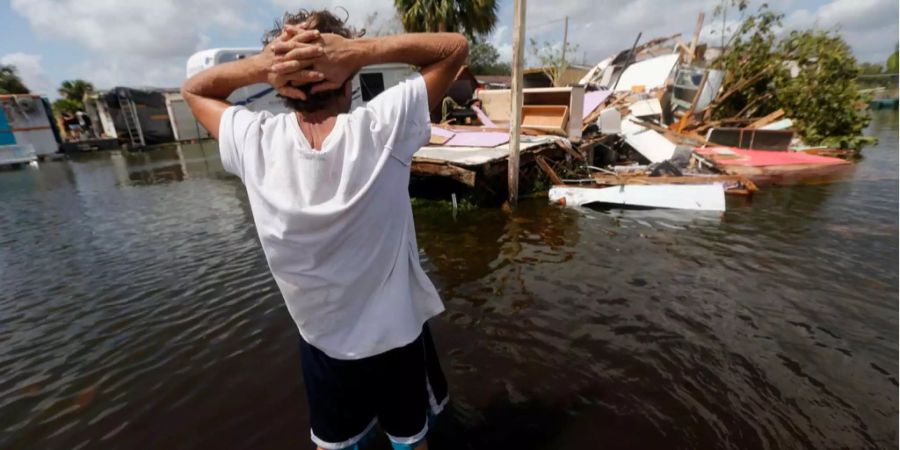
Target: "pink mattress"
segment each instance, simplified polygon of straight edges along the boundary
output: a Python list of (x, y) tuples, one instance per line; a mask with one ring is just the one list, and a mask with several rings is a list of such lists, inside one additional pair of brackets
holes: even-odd
[(708, 157), (715, 162), (725, 165), (733, 165), (759, 167), (770, 166), (801, 165), (830, 165), (849, 164), (849, 162), (842, 159), (815, 155), (792, 151), (772, 151), (750, 150), (728, 147), (717, 146), (715, 147), (695, 148), (694, 152), (702, 156)]

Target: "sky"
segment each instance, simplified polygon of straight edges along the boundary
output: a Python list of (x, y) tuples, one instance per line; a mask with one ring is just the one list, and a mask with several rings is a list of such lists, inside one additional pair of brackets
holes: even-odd
[[(258, 45), (260, 36), (286, 9), (343, 7), (349, 12), (351, 24), (376, 31), (396, 29), (393, 0), (130, 0), (0, 0), (0, 64), (14, 64), (30, 90), (56, 99), (56, 89), (63, 80), (79, 78), (91, 81), (99, 89), (121, 86), (177, 87), (184, 81), (186, 59), (197, 50), (224, 47), (248, 47)], [(699, 12), (705, 11), (707, 19), (701, 37), (718, 43), (723, 18), (712, 18), (712, 10), (721, 0), (571, 0), (531, 1), (526, 7), (526, 41), (561, 43), (565, 17), (569, 17), (569, 41), (578, 45), (574, 58), (590, 66), (612, 53), (630, 47), (640, 30), (644, 39), (681, 33), (689, 41)], [(767, 2), (771, 9), (785, 13), (784, 30), (813, 28), (837, 31), (846, 39), (858, 60), (883, 63), (898, 42), (898, 0), (784, 0)], [(512, 0), (500, 0), (498, 25), (487, 39), (498, 48), (503, 60), (511, 59)], [(725, 27), (734, 26), (739, 19), (735, 13), (725, 17)], [(749, 8), (754, 11), (762, 2), (754, 0)]]

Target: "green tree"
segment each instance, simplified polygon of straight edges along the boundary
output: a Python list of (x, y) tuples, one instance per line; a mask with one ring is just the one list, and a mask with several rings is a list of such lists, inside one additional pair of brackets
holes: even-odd
[(477, 40), (470, 40), (469, 53), (467, 63), (470, 69), (474, 74), (483, 75), (509, 75), (511, 71), (510, 63), (501, 62), (499, 52), (493, 45), (488, 42)]
[(859, 65), (858, 70), (861, 75), (876, 75), (880, 74), (884, 72), (884, 68), (881, 64), (864, 62)]
[(541, 45), (535, 39), (530, 39), (530, 43), (532, 54), (537, 60), (544, 73), (549, 77), (553, 86), (558, 87), (563, 86), (563, 77), (567, 70), (572, 65), (572, 61), (565, 55), (572, 55), (576, 53), (578, 49), (578, 44), (566, 43), (566, 52), (563, 52), (562, 44), (554, 44), (546, 41)]
[(721, 92), (728, 93), (715, 101), (710, 114), (717, 119), (737, 117), (759, 117), (783, 108), (786, 116), (794, 120), (796, 130), (807, 144), (858, 148), (869, 140), (861, 135), (869, 119), (865, 109), (866, 97), (860, 93), (857, 83), (859, 69), (849, 47), (835, 31), (794, 31), (780, 39), (775, 32), (780, 28), (783, 15), (770, 11), (764, 5), (758, 13), (747, 17), (731, 38), (724, 52), (712, 65), (727, 72)]
[(31, 92), (29, 90), (24, 84), (18, 74), (15, 66), (9, 65), (0, 65), (0, 94), (27, 94)]
[(83, 100), (85, 93), (92, 92), (94, 89), (92, 83), (79, 79), (69, 80), (63, 81), (58, 91), (61, 96), (66, 99), (76, 103), (83, 108)]
[(770, 100), (774, 95), (770, 88), (772, 72), (783, 69), (778, 64), (774, 64), (777, 38), (775, 31), (781, 24), (782, 14), (764, 10), (758, 14), (747, 17), (736, 30), (723, 54), (713, 62), (713, 67), (727, 71), (722, 89), (725, 93), (739, 86), (740, 88), (718, 105), (715, 114), (717, 118), (733, 117), (746, 110), (753, 107), (774, 111), (777, 107), (772, 108)]
[(886, 71), (890, 73), (897, 74), (898, 72), (898, 48), (900, 48), (900, 45), (895, 46), (895, 50), (889, 57), (886, 62)]
[(408, 32), (462, 32), (471, 37), (490, 33), (494, 29), (497, 19), (498, 4), (497, 0), (394, 0), (395, 7), (399, 14), (404, 30)]
[(74, 113), (79, 110), (84, 109), (82, 103), (66, 98), (60, 98), (52, 103), (52, 108), (56, 115), (60, 115), (64, 113)]
[(870, 121), (865, 108), (867, 101), (860, 93), (856, 82), (859, 72), (855, 59), (849, 46), (837, 33), (811, 30), (792, 32), (779, 43), (778, 52), (786, 59), (796, 64), (796, 71), (778, 71), (773, 83), (777, 94), (777, 103), (785, 110), (785, 114), (797, 122), (799, 131), (805, 142), (815, 145), (819, 144), (842, 147), (859, 147), (861, 134)]

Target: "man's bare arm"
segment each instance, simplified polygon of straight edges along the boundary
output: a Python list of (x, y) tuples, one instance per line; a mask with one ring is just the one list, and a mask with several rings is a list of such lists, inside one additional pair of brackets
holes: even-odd
[[(268, 47), (259, 54), (236, 61), (214, 66), (195, 75), (186, 81), (182, 87), (181, 92), (183, 97), (200, 123), (207, 129), (214, 138), (218, 139), (219, 125), (223, 113), (230, 105), (226, 98), (236, 89), (253, 84), (270, 82), (274, 77), (270, 70), (276, 56)], [(298, 43), (297, 54), (307, 59), (322, 55), (321, 46), (304, 44), (319, 37), (318, 32), (310, 31), (297, 36)], [(313, 63), (309, 62), (281, 79), (300, 85), (323, 80), (324, 74), (305, 69)]]
[[(427, 86), (430, 110), (438, 106), (468, 54), (468, 43), (463, 35), (455, 33), (413, 33), (373, 38), (347, 39), (335, 35), (323, 34), (321, 41), (325, 54), (321, 57), (314, 60), (312, 68), (324, 74), (327, 80), (313, 87), (312, 92), (320, 92), (326, 90), (339, 88), (347, 78), (364, 66), (385, 63), (403, 63), (419, 66)], [(286, 73), (298, 69), (304, 61), (295, 56), (295, 41), (291, 40), (273, 44), (273, 51), (280, 55), (278, 64), (273, 65), (273, 71)]]

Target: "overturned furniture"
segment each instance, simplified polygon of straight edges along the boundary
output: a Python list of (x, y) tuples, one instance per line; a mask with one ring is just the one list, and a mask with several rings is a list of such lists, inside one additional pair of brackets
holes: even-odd
[[(584, 108), (585, 88), (581, 86), (559, 88), (532, 88), (523, 90), (523, 107), (522, 129), (528, 129), (530, 124), (534, 129), (563, 136), (575, 144), (582, 139), (582, 119), (581, 114)], [(483, 110), (489, 119), (497, 126), (503, 128), (508, 128), (510, 120), (510, 107), (511, 95), (510, 90), (480, 90), (477, 95), (477, 99), (481, 101)]]

